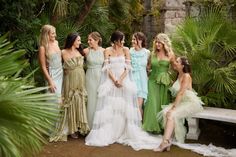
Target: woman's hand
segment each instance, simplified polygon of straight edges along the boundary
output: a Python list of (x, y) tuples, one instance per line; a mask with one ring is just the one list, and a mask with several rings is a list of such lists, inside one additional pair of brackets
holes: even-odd
[(51, 93), (55, 93), (56, 89), (57, 89), (55, 83), (54, 82), (50, 82), (49, 85), (49, 91), (50, 89)]
[(174, 103), (172, 103), (170, 110), (174, 110), (176, 108), (176, 104)]
[(122, 81), (121, 80), (117, 80), (114, 82), (116, 87), (118, 88), (122, 87)]

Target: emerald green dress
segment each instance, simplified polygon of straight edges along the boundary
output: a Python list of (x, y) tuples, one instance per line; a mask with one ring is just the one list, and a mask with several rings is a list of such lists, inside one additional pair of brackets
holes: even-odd
[(156, 57), (152, 55), (151, 58), (151, 71), (148, 82), (148, 95), (147, 100), (144, 107), (143, 128), (145, 130), (154, 133), (160, 133), (162, 130), (162, 125), (157, 121), (156, 116), (161, 110), (161, 106), (169, 104), (170, 100), (170, 94), (168, 90), (170, 86), (171, 81), (170, 76), (168, 72), (170, 64), (170, 61), (166, 60), (160, 60)]

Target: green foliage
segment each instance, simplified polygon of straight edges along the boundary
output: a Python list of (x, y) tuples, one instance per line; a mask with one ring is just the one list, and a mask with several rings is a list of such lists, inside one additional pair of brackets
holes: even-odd
[(234, 41), (236, 37), (236, 27), (227, 17), (227, 15), (221, 7), (210, 7), (205, 9), (199, 17), (195, 18), (187, 18), (178, 28), (176, 33), (173, 38), (173, 44), (176, 54), (187, 56), (190, 61), (192, 65), (193, 74), (193, 81), (194, 87), (203, 99), (206, 105), (213, 106), (233, 108), (236, 108), (234, 105), (236, 100), (235, 94), (236, 88), (236, 44)]
[(39, 152), (41, 148), (43, 143), (47, 143), (44, 135), (47, 135), (49, 130), (54, 125), (56, 114), (58, 111), (56, 104), (48, 102), (50, 101), (55, 101), (56, 97), (51, 94), (39, 94), (41, 91), (46, 89), (45, 87), (37, 88), (33, 87), (27, 80), (27, 77), (19, 77), (20, 73), (28, 64), (26, 60), (21, 59), (25, 52), (24, 50), (13, 50), (13, 44), (6, 40), (6, 35), (0, 37), (0, 106), (0, 156), (7, 157), (22, 157), (26, 155), (29, 156), (33, 155)]

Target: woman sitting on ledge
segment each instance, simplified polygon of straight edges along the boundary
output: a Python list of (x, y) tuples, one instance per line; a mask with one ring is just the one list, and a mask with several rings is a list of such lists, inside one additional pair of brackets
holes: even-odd
[(178, 73), (178, 78), (171, 88), (170, 89), (172, 96), (176, 97), (174, 102), (169, 105), (157, 115), (158, 119), (163, 119), (163, 124), (165, 128), (163, 139), (162, 143), (160, 144), (158, 148), (154, 149), (154, 151), (158, 151), (163, 152), (161, 151), (169, 150), (171, 145), (171, 137), (174, 131), (176, 142), (184, 143), (185, 136), (186, 134), (186, 130), (184, 126), (184, 118), (185, 118), (193, 114), (203, 110), (202, 103), (203, 105), (203, 103), (199, 97), (198, 97), (196, 92), (192, 89), (192, 79), (190, 74), (191, 72), (191, 68), (187, 58), (183, 57), (180, 57), (176, 59), (177, 60), (173, 63), (173, 67)]

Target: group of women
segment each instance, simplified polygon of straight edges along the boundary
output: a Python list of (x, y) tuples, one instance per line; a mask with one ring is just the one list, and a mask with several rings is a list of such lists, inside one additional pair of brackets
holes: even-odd
[[(72, 33), (67, 36), (65, 43), (64, 49), (61, 51), (55, 38), (56, 34), (55, 27), (48, 25), (44, 25), (41, 30), (39, 54), (39, 59), (42, 70), (48, 83), (50, 91), (62, 96), (58, 103), (62, 111), (49, 141), (66, 141), (69, 134), (73, 138), (78, 138), (78, 134), (87, 135), (85, 139), (85, 144), (92, 146), (106, 146), (115, 142), (130, 146), (136, 150), (143, 149), (152, 149), (155, 151), (162, 151), (169, 150), (173, 133), (175, 138), (179, 142), (184, 142), (185, 133), (186, 133), (183, 121), (187, 116), (202, 110), (202, 101), (192, 89), (191, 67), (186, 57), (175, 57), (172, 48), (170, 40), (166, 34), (162, 33), (158, 34), (153, 41), (154, 45), (152, 54), (146, 47), (146, 39), (144, 34), (140, 32), (134, 33), (132, 37), (132, 48), (124, 47), (125, 36), (122, 32), (118, 31), (113, 32), (110, 38), (111, 46), (105, 49), (101, 47), (102, 39), (98, 32), (93, 32), (88, 35), (88, 48), (81, 49), (81, 37), (76, 33)], [(178, 72), (178, 78), (171, 88), (172, 83), (169, 73), (170, 66)], [(86, 58), (86, 75), (84, 71), (84, 61)], [(172, 104), (170, 102), (171, 94), (175, 98)], [(151, 133), (160, 134), (164, 131), (163, 138), (159, 135), (149, 134)]]

